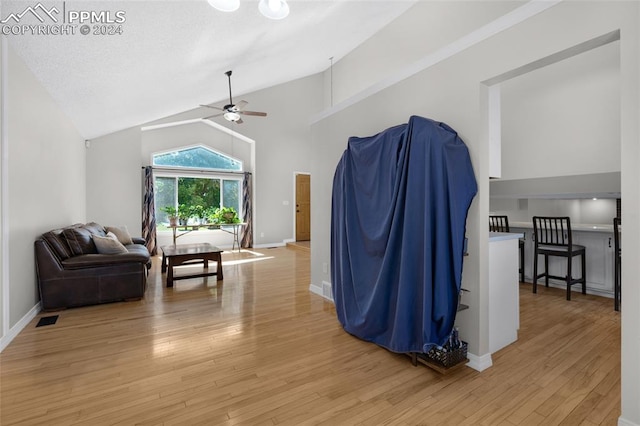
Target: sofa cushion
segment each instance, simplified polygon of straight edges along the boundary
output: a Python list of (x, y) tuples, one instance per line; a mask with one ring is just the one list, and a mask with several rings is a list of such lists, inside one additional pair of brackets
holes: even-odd
[(99, 224), (94, 222), (91, 222), (81, 226), (86, 229), (93, 235), (97, 235), (103, 237), (107, 236), (107, 232), (103, 226)]
[(117, 227), (115, 226), (107, 226), (106, 229), (107, 232), (112, 232), (123, 245), (128, 245), (133, 244), (132, 238), (126, 226)]
[(93, 241), (91, 232), (83, 227), (76, 227), (72, 228), (67, 228), (63, 230), (64, 237), (65, 237), (69, 246), (70, 250), (73, 255), (92, 254), (98, 253), (96, 247)]
[(69, 247), (66, 239), (63, 234), (62, 228), (57, 230), (53, 230), (45, 233), (41, 236), (48, 244), (52, 249), (60, 261), (68, 259), (72, 254)]
[(99, 254), (119, 254), (128, 253), (127, 248), (121, 244), (113, 233), (109, 232), (106, 236), (93, 235), (92, 238), (95, 245)]

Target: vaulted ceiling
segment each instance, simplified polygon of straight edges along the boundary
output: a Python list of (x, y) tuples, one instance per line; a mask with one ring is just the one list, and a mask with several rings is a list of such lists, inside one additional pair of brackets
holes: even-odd
[[(29, 30), (22, 34), (8, 36), (9, 43), (76, 126), (82, 136), (88, 139), (192, 109), (201, 104), (224, 102), (228, 95), (226, 71), (232, 69), (233, 97), (324, 71), (330, 66), (330, 57), (337, 61), (409, 8), (415, 1), (289, 0), (291, 14), (283, 20), (271, 20), (258, 13), (258, 1), (242, 0), (238, 11), (226, 13), (213, 8), (204, 0), (158, 1), (43, 1), (39, 10), (33, 10), (40, 2), (3, 1), (0, 12), (5, 25), (41, 24), (48, 28), (70, 26), (74, 28), (62, 34), (35, 35)], [(87, 21), (89, 34), (83, 35), (78, 11), (102, 13), (102, 20), (125, 21), (102, 25)], [(50, 11), (50, 16), (40, 13), (41, 23), (33, 12)], [(98, 34), (104, 32), (119, 31), (113, 34)]]

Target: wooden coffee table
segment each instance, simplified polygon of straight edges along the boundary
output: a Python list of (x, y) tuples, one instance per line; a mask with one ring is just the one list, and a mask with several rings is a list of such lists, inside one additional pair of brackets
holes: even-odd
[[(201, 243), (197, 244), (190, 244), (165, 246), (161, 248), (163, 254), (161, 272), (167, 272), (166, 287), (173, 287), (173, 281), (181, 279), (204, 277), (216, 275), (218, 281), (223, 280), (222, 264), (221, 257), (222, 250), (208, 243)], [(197, 274), (183, 275), (175, 277), (173, 273), (173, 267), (195, 261), (201, 261), (205, 272)], [(208, 272), (208, 265), (209, 261), (215, 261), (217, 264), (216, 272)]]

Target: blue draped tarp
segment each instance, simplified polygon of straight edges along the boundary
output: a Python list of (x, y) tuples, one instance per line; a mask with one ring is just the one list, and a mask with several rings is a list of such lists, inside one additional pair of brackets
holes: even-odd
[(371, 137), (351, 137), (334, 175), (332, 205), (331, 266), (332, 288), (338, 319), (347, 332), (396, 352), (425, 352), (433, 345), (442, 345), (452, 331), (461, 283), (466, 219), (470, 204), (478, 189), (467, 147), (454, 130), (445, 124), (413, 115), (407, 124), (397, 126)]

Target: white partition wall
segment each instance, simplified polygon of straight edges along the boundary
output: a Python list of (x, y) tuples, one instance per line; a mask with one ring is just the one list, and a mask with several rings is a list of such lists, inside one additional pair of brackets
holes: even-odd
[[(637, 2), (529, 2), (523, 8), (541, 7), (538, 11), (525, 18), (519, 12), (511, 15), (512, 25), (503, 25), (498, 33), (447, 56), (447, 45), (428, 53), (415, 51), (415, 61), (388, 77), (319, 115), (312, 123), (312, 172), (314, 176), (312, 204), (326, 207), (312, 216), (312, 231), (316, 237), (312, 244), (312, 284), (321, 289), (323, 282), (330, 282), (330, 276), (323, 267), (330, 260), (330, 201), (333, 172), (348, 137), (372, 135), (396, 124), (405, 122), (413, 113), (446, 122), (456, 130), (469, 147), (479, 185), (479, 191), (469, 213), (467, 232), (469, 240), (469, 255), (464, 264), (464, 285), (471, 290), (469, 314), (474, 318), (461, 331), (469, 343), (469, 352), (480, 357), (489, 353), (487, 297), (488, 273), (488, 235), (487, 226), (489, 207), (489, 148), (486, 133), (486, 112), (481, 110), (481, 83), (505, 73), (595, 38), (620, 30), (620, 125), (623, 214), (634, 243), (622, 248), (635, 259), (640, 253), (635, 235), (640, 232), (640, 222), (630, 210), (639, 211), (638, 134), (638, 29), (640, 20)], [(639, 367), (631, 361), (631, 355), (639, 353), (640, 330), (638, 314), (623, 307), (623, 417), (633, 424), (640, 424), (639, 405), (631, 405), (631, 398), (640, 396)], [(355, 65), (347, 60), (333, 68), (333, 79), (348, 78), (349, 73), (368, 68), (373, 69), (385, 58), (385, 48), (396, 49), (403, 39), (411, 40), (420, 39), (420, 28), (405, 25), (402, 18), (392, 23), (359, 49), (377, 52)], [(613, 151), (595, 172), (608, 171), (615, 166), (617, 154)], [(415, 7), (408, 12), (413, 20), (430, 19), (426, 9)], [(622, 278), (640, 275), (640, 266), (627, 264)], [(639, 302), (635, 288), (626, 294), (626, 304)], [(470, 39), (461, 34), (449, 47), (455, 49)], [(522, 157), (516, 165), (524, 171), (532, 164)], [(562, 138), (557, 144), (576, 142)], [(567, 106), (560, 113), (570, 113)]]

